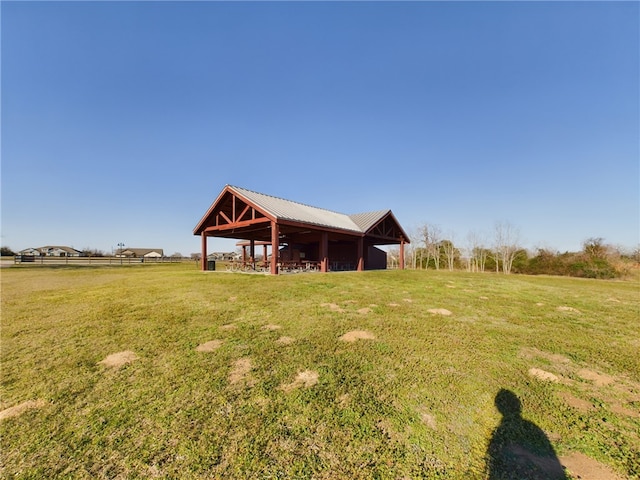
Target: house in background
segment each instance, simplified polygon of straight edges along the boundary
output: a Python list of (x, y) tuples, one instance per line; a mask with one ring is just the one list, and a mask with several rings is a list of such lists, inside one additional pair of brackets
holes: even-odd
[(207, 258), (212, 260), (219, 261), (236, 261), (241, 259), (241, 255), (237, 252), (214, 252), (209, 254)]
[(164, 257), (163, 249), (137, 248), (126, 248), (116, 250), (115, 257), (134, 258), (160, 258)]
[(22, 250), (18, 252), (19, 255), (28, 256), (37, 256), (60, 257), (81, 257), (83, 253), (71, 247), (63, 246), (45, 246), (43, 247), (33, 248), (29, 248)]

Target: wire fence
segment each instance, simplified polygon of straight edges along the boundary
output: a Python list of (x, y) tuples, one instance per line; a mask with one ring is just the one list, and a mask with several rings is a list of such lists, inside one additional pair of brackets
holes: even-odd
[(75, 265), (79, 266), (90, 265), (110, 265), (114, 266), (123, 265), (153, 265), (167, 263), (193, 262), (192, 259), (180, 257), (138, 257), (94, 256), (82, 256), (78, 257), (66, 256), (42, 256), (16, 255), (14, 258), (14, 264), (27, 265)]

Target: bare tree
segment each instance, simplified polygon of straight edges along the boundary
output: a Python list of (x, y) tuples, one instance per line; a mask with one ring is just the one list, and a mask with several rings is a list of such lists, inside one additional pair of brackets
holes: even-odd
[(469, 270), (477, 272), (485, 272), (485, 266), (488, 255), (488, 251), (485, 245), (483, 234), (471, 230), (467, 235), (467, 248), (469, 252)]
[(496, 261), (496, 268), (498, 272), (499, 264), (501, 264), (503, 273), (507, 274), (511, 274), (512, 265), (519, 249), (519, 230), (509, 222), (497, 222), (495, 225), (495, 234), (494, 257)]
[(459, 253), (455, 246), (453, 242), (455, 236), (453, 232), (450, 232), (448, 235), (449, 239), (440, 242), (441, 248), (445, 256), (445, 260), (449, 271), (453, 271), (455, 264), (456, 253)]
[(407, 249), (407, 264), (411, 265), (411, 268), (416, 269), (418, 261), (417, 258), (419, 253), (418, 248), (421, 238), (421, 232), (420, 228), (417, 229), (413, 228), (407, 231), (410, 242)]
[(431, 258), (433, 258), (436, 270), (439, 270), (441, 258), (441, 242), (442, 236), (440, 227), (436, 225), (425, 223), (420, 228), (420, 234), (421, 242), (423, 243), (426, 257), (426, 267), (428, 268)]
[(391, 248), (387, 253), (387, 262), (388, 268), (393, 269), (398, 267), (399, 263), (399, 249), (395, 248)]

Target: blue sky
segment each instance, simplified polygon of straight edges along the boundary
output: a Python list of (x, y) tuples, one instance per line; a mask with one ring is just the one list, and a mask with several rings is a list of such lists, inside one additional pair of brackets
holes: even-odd
[[(495, 222), (509, 222), (519, 229), (522, 246), (577, 251), (587, 237), (603, 237), (607, 242), (633, 248), (640, 240), (639, 3), (628, 2), (6, 2), (1, 3), (2, 49), (2, 244), (16, 250), (50, 244), (111, 251), (120, 241), (131, 247), (158, 247), (187, 255), (201, 248), (192, 230), (226, 183), (344, 213), (390, 209), (408, 232), (425, 223), (436, 224), (462, 246), (469, 231), (484, 233), (489, 244)], [(210, 239), (209, 250), (234, 250), (232, 242)]]

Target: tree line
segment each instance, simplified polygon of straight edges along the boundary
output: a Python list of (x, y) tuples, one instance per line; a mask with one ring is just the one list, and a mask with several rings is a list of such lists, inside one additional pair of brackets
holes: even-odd
[[(444, 234), (441, 228), (437, 225), (425, 223), (409, 232), (411, 242), (405, 252), (405, 267), (414, 269), (455, 270), (465, 270), (471, 272), (486, 272), (491, 271), (499, 273), (541, 274), (571, 276), (589, 278), (616, 278), (628, 274), (632, 269), (640, 266), (640, 245), (631, 251), (608, 244), (600, 237), (590, 237), (583, 242), (581, 251), (561, 253), (548, 248), (537, 248), (533, 252), (522, 247), (518, 228), (509, 222), (497, 222), (491, 235), (471, 231), (462, 242), (455, 243), (455, 234), (451, 232)], [(388, 252), (389, 263), (393, 266), (397, 266), (399, 250), (394, 249)]]

